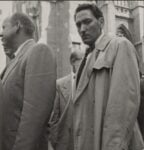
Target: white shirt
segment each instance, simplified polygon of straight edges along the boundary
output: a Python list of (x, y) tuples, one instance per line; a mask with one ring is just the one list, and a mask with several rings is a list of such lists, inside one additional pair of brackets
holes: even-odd
[(95, 48), (96, 46), (102, 38), (104, 35), (104, 31), (102, 30), (101, 34), (98, 38), (95, 43)]
[(74, 85), (76, 77), (76, 76), (75, 72), (74, 74), (72, 70), (71, 75), (71, 80), (72, 92), (72, 97), (73, 99), (74, 91), (74, 87), (75, 89)]
[[(96, 46), (102, 38), (104, 36), (104, 32), (103, 29), (101, 34), (95, 42), (95, 48)], [(90, 57), (92, 53), (90, 53), (87, 58), (86, 64), (88, 61), (88, 60)]]

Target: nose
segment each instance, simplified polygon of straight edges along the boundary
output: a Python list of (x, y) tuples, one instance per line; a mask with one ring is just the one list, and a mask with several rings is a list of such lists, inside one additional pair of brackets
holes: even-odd
[(84, 24), (82, 24), (80, 30), (81, 33), (84, 33), (86, 30), (86, 25)]

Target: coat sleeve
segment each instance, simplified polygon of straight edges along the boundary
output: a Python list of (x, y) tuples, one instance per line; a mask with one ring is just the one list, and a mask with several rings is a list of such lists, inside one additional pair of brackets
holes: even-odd
[(44, 129), (45, 128), (51, 113), (53, 106), (55, 96), (56, 86), (56, 70), (55, 61), (51, 51), (46, 45), (42, 44), (37, 44), (32, 50), (29, 55), (27, 59), (26, 67), (25, 71), (24, 88), (23, 107), (21, 115), (21, 119), (18, 130), (13, 150), (35, 150), (36, 148), (37, 143), (39, 143), (40, 137)]
[(109, 92), (107, 107), (105, 115), (103, 129), (102, 146), (102, 150), (120, 150), (127, 149), (133, 130), (134, 126), (136, 122), (139, 106), (140, 100), (140, 85), (139, 72), (136, 54), (136, 51), (133, 46), (129, 41), (122, 38), (118, 43), (117, 48), (117, 53), (114, 61), (113, 68), (111, 76), (111, 82)]

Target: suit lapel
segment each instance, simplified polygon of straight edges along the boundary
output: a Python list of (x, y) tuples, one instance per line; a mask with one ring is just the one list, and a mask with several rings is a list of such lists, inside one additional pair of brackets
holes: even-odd
[(11, 61), (6, 68), (6, 69), (3, 75), (2, 81), (3, 85), (6, 81), (6, 80), (10, 74), (11, 72), (15, 67), (21, 57), (22, 55), (23, 57), (23, 55), (29, 48), (30, 47), (33, 45), (34, 45), (35, 41), (34, 43), (34, 40), (33, 40), (29, 42), (25, 45), (23, 46), (25, 47), (22, 47), (17, 56), (12, 60)]
[(77, 89), (75, 91), (74, 102), (75, 103), (79, 97), (83, 92), (87, 85), (88, 85), (90, 77), (92, 73), (93, 69), (93, 67), (95, 63), (99, 58), (99, 54), (103, 51), (104, 51), (109, 42), (111, 41), (112, 37), (111, 37), (104, 35), (97, 45), (96, 46), (96, 47), (92, 53), (86, 65), (87, 66), (85, 66), (80, 79)]
[(67, 81), (66, 79), (62, 87), (61, 88), (62, 93), (65, 99), (65, 103), (67, 103), (68, 100), (71, 95), (72, 87), (71, 79), (71, 75), (70, 75), (67, 77)]

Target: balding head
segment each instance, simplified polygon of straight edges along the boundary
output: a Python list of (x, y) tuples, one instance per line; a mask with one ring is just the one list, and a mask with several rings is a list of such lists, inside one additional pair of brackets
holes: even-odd
[(25, 14), (21, 13), (16, 13), (11, 16), (5, 19), (2, 26), (3, 29), (0, 35), (2, 39), (2, 43), (4, 47), (4, 49), (8, 52), (12, 54), (13, 53), (17, 50), (19, 46), (27, 40), (33, 38), (34, 33), (35, 29), (34, 23), (33, 22), (30, 18), (30, 17)]
[(11, 18), (11, 24), (14, 25), (18, 25), (19, 27), (19, 28), (23, 29), (24, 33), (28, 36), (33, 37), (34, 32), (35, 30), (35, 26), (32, 20), (28, 15), (21, 13), (16, 13), (12, 15)]

